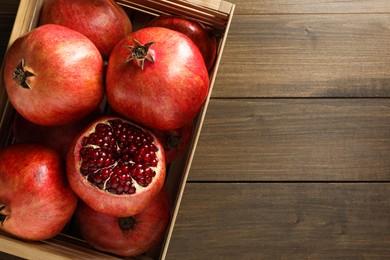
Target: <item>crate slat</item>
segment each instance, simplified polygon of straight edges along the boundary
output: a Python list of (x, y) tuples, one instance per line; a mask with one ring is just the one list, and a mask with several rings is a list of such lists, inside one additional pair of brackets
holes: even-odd
[[(147, 0), (119, 0), (118, 3), (122, 6), (136, 10), (146, 10), (150, 14), (155, 16), (162, 15), (176, 15), (193, 19), (210, 26), (218, 30), (223, 31), (226, 27), (229, 15), (232, 9), (233, 4), (223, 1), (217, 1), (220, 3), (214, 6), (214, 7), (218, 9), (213, 9), (208, 6), (207, 7), (194, 5), (187, 1), (181, 1), (177, 0), (173, 1)], [(202, 2), (208, 2), (206, 1), (199, 1)]]

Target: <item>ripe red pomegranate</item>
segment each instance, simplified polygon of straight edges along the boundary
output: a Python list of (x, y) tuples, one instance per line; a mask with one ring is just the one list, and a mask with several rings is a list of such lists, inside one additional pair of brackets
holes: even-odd
[(170, 163), (180, 156), (184, 151), (188, 145), (192, 132), (193, 124), (193, 120), (191, 122), (182, 127), (177, 129), (161, 131), (162, 130), (156, 130), (152, 129), (151, 131), (158, 137), (163, 146), (165, 152), (166, 164)]
[(114, 0), (94, 0), (90, 1), (80, 0), (46, 0), (41, 11), (39, 23), (40, 25), (47, 24), (57, 24), (68, 27), (85, 35), (94, 43), (101, 53), (104, 58), (108, 58), (111, 51), (118, 42), (132, 31), (132, 25), (129, 18), (121, 6), (119, 6)]
[(118, 117), (102, 117), (91, 124), (77, 137), (67, 156), (67, 173), (70, 185), (83, 201), (96, 211), (115, 216), (129, 216), (139, 213), (161, 189), (164, 183), (166, 171), (164, 150), (159, 141), (151, 132), (131, 122)]
[(20, 114), (31, 122), (42, 125), (60, 125), (74, 122), (86, 116), (99, 106), (103, 98), (104, 93), (103, 82), (103, 60), (95, 45), (85, 36), (71, 29), (57, 25), (52, 24), (41, 26), (18, 38), (10, 47), (5, 57), (4, 78), (7, 92), (11, 103)]
[(190, 121), (196, 116), (207, 97), (209, 86), (208, 73), (200, 51), (192, 41), (185, 35), (176, 31), (160, 27), (148, 27), (134, 32), (118, 43), (111, 53), (108, 64), (106, 78), (106, 87), (107, 99), (113, 110), (124, 117), (153, 129), (166, 130), (180, 128)]
[(65, 159), (68, 150), (71, 143), (82, 130), (93, 121), (102, 115), (100, 110), (96, 110), (82, 119), (72, 123), (62, 125), (54, 126), (44, 126), (35, 124), (29, 121), (22, 116), (18, 113), (16, 113), (13, 123), (14, 143), (36, 143), (44, 145), (56, 151)]
[(56, 235), (64, 228), (72, 216), (76, 208), (77, 202), (77, 197), (68, 184), (65, 173), (63, 161), (59, 155), (54, 151), (41, 145), (27, 144), (17, 144), (5, 148), (0, 151), (0, 229), (19, 238), (30, 240), (42, 240), (47, 239)]
[(217, 44), (216, 37), (212, 29), (196, 21), (185, 18), (180, 17), (168, 16), (163, 15), (155, 18), (146, 25), (146, 27), (162, 27), (178, 31), (184, 34), (190, 38), (197, 46), (202, 54), (206, 64), (208, 71), (211, 71), (216, 58), (217, 48)]
[(170, 204), (167, 192), (165, 186), (153, 199), (142, 212), (132, 216), (120, 217), (111, 216), (95, 211), (83, 203), (80, 203), (75, 214), (77, 223), (79, 226), (82, 237), (92, 246), (99, 250), (122, 256), (137, 256), (149, 250), (158, 244), (164, 236), (170, 217)]

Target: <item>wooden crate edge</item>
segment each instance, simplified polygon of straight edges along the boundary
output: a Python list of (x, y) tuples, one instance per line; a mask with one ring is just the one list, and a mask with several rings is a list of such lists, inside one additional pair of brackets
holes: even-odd
[(205, 103), (203, 107), (198, 120), (199, 122), (195, 131), (197, 133), (191, 145), (190, 152), (189, 156), (186, 163), (185, 171), (183, 175), (176, 201), (174, 206), (174, 210), (171, 221), (163, 246), (161, 255), (161, 259), (165, 259), (169, 248), (170, 241), (178, 214), (181, 202), (188, 177), (195, 152), (196, 148), (201, 132), (204, 120), (206, 115), (208, 104), (210, 100), (213, 86), (216, 79), (217, 74), (219, 65), (221, 61), (223, 50), (225, 45), (235, 9), (235, 5), (231, 3), (230, 8), (229, 17), (223, 37), (220, 44), (220, 51), (214, 66), (214, 72), (210, 82), (210, 87), (209, 94)]

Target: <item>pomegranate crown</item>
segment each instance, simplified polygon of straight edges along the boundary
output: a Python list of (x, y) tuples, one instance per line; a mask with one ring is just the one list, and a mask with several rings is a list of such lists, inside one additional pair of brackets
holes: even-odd
[(131, 52), (130, 56), (126, 59), (126, 62), (130, 62), (132, 60), (136, 60), (138, 67), (140, 67), (143, 71), (145, 60), (145, 59), (149, 61), (154, 62), (154, 58), (149, 51), (150, 46), (154, 44), (154, 42), (149, 42), (145, 44), (141, 44), (140, 42), (133, 38), (134, 46), (126, 46), (124, 47), (128, 48)]
[(23, 58), (19, 61), (19, 62), (13, 73), (13, 78), (18, 84), (24, 88), (29, 89), (30, 89), (30, 86), (27, 81), (27, 78), (35, 76), (35, 74), (25, 69), (25, 62)]

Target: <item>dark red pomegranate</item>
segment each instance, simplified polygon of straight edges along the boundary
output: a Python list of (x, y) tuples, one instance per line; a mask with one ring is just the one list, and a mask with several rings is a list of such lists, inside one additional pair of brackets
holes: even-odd
[(95, 45), (85, 36), (71, 29), (57, 25), (51, 24), (39, 27), (20, 37), (10, 46), (5, 58), (4, 77), (7, 93), (12, 104), (23, 117), (34, 123), (42, 125), (60, 125), (74, 122), (88, 115), (100, 105), (104, 95), (103, 80), (103, 60)]
[(16, 113), (13, 124), (14, 143), (36, 143), (44, 145), (55, 150), (65, 159), (68, 150), (71, 143), (82, 130), (93, 121), (102, 115), (100, 110), (96, 110), (82, 119), (75, 122), (63, 125), (53, 126), (44, 126), (35, 124), (29, 121), (23, 117), (18, 113)]
[(0, 229), (19, 238), (30, 240), (42, 240), (47, 239), (56, 235), (64, 228), (72, 216), (76, 208), (77, 202), (77, 197), (68, 184), (65, 173), (64, 164), (60, 156), (54, 151), (41, 145), (25, 144), (18, 144), (7, 147), (0, 151)]
[(78, 136), (68, 154), (67, 161), (67, 173), (70, 185), (73, 189), (85, 203), (95, 210), (112, 216), (129, 216), (139, 213), (161, 189), (164, 183), (166, 171), (164, 150), (159, 141), (151, 132), (131, 122), (118, 117), (102, 117), (91, 124)]
[(191, 122), (182, 127), (177, 129), (161, 131), (159, 130), (151, 130), (159, 139), (163, 146), (165, 152), (166, 164), (170, 163), (180, 156), (184, 151), (188, 145), (192, 132), (193, 124), (193, 120)]
[(50, 24), (50, 23), (65, 26), (81, 33), (88, 37), (97, 47), (104, 58), (108, 58), (111, 51), (118, 42), (132, 31), (132, 25), (129, 18), (121, 6), (119, 6), (114, 0), (92, 0), (88, 1), (82, 0), (46, 0), (41, 11), (39, 25)]
[(155, 18), (146, 25), (146, 27), (162, 27), (178, 31), (184, 34), (190, 38), (197, 46), (202, 54), (206, 64), (208, 71), (211, 71), (216, 58), (217, 48), (217, 44), (216, 37), (212, 29), (196, 21), (185, 18), (172, 16), (167, 16), (163, 15)]
[(208, 73), (200, 51), (192, 41), (185, 35), (176, 31), (160, 27), (149, 27), (134, 32), (118, 43), (111, 53), (107, 67), (106, 84), (107, 99), (113, 110), (124, 117), (152, 129), (165, 130), (180, 128), (190, 121), (196, 116), (207, 97), (209, 86)]
[(132, 216), (122, 217), (116, 217), (107, 215), (93, 210), (84, 203), (80, 203), (76, 211), (76, 221), (80, 229), (83, 238), (92, 246), (99, 250), (122, 256), (137, 256), (149, 250), (158, 244), (164, 236), (170, 217), (170, 203), (165, 186), (153, 199), (144, 210), (137, 214)]

